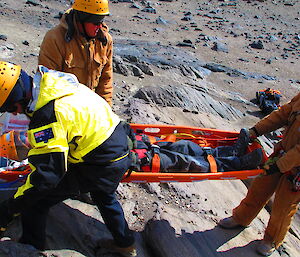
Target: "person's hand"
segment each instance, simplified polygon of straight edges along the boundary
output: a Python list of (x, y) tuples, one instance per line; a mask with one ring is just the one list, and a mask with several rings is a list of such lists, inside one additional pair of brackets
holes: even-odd
[(255, 128), (256, 127), (253, 127), (249, 129), (249, 135), (251, 140), (254, 140), (259, 136)]
[(270, 164), (270, 165), (266, 163), (266, 165), (265, 163), (263, 167), (264, 171), (264, 175), (271, 175), (276, 173), (280, 173), (280, 170), (275, 161), (274, 163)]

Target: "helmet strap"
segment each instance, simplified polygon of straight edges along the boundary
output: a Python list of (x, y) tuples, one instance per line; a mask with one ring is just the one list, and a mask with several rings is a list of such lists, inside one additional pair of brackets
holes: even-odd
[(65, 18), (68, 28), (66, 34), (65, 33), (65, 38), (66, 42), (70, 42), (72, 40), (75, 30), (74, 21), (75, 23), (74, 15), (75, 17), (75, 11), (73, 10), (71, 10), (70, 13), (66, 14)]
[(26, 72), (22, 71), (21, 70), (21, 75), (18, 81), (19, 84), (21, 88), (23, 93), (23, 99), (17, 102), (20, 103), (24, 111), (26, 109), (31, 97), (32, 79)]

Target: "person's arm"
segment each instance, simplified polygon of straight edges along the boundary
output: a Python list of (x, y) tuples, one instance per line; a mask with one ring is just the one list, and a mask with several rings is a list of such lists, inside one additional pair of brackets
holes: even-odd
[(41, 45), (38, 60), (38, 64), (54, 70), (62, 71), (64, 63), (64, 56), (65, 56), (63, 44), (67, 43), (62, 40), (61, 40), (60, 36), (56, 31), (58, 30), (51, 30), (46, 33), (46, 34)]
[(292, 107), (295, 101), (299, 101), (300, 99), (300, 94), (299, 94), (295, 97), (291, 100), (291, 101), (284, 105), (279, 109), (274, 111), (260, 121), (253, 127), (257, 134), (257, 136), (263, 135), (269, 132), (274, 131), (286, 125), (287, 125), (288, 119), (292, 110)]
[(107, 62), (102, 70), (98, 85), (95, 89), (95, 92), (99, 95), (100, 95), (111, 105), (112, 105), (113, 87), (113, 42), (111, 36), (109, 36), (108, 44), (107, 49)]
[[(32, 148), (29, 152), (28, 159), (32, 171), (26, 180), (25, 184), (19, 187), (14, 197), (13, 206), (14, 212), (20, 212), (22, 209), (30, 207), (33, 203), (39, 200), (48, 191), (56, 187), (65, 174), (67, 167), (67, 157), (69, 148), (68, 146), (66, 129), (60, 121), (61, 117), (56, 119), (54, 112), (53, 115), (47, 115), (50, 122), (45, 122), (44, 116), (38, 116), (33, 118), (30, 125), (28, 133), (28, 138)], [(54, 106), (43, 110), (46, 112), (50, 113)]]
[[(285, 125), (288, 125), (288, 120), (292, 111), (292, 106), (296, 103), (294, 102), (300, 101), (300, 94), (296, 95), (290, 102), (282, 106), (279, 110), (273, 111), (270, 115), (266, 117), (255, 125), (254, 127), (257, 131), (260, 136), (266, 133), (277, 129)], [(284, 173), (300, 165), (300, 160), (298, 157), (300, 153), (300, 144), (296, 144), (295, 146), (288, 151), (278, 159), (277, 158), (273, 160), (275, 162), (269, 166), (268, 164), (264, 166), (268, 174), (272, 174), (278, 172)], [(281, 142), (274, 146), (274, 153), (278, 152), (281, 147)]]

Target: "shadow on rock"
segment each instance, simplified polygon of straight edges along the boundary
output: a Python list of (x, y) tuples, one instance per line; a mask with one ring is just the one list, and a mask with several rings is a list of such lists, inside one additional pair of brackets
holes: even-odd
[(253, 116), (261, 119), (265, 117), (265, 115), (260, 111), (247, 111), (248, 116), (249, 115), (252, 115)]
[(67, 200), (67, 203), (60, 203), (50, 209), (49, 216), (48, 216), (46, 233), (47, 235), (46, 246), (46, 250), (40, 253), (33, 247), (29, 245), (21, 244), (16, 242), (20, 238), (21, 224), (17, 219), (7, 231), (6, 236), (12, 237), (15, 241), (8, 241), (0, 242), (0, 256), (6, 257), (51, 256), (65, 256), (96, 256), (99, 240), (112, 238), (110, 233), (107, 229), (105, 224), (101, 220), (101, 216), (97, 208), (91, 206), (80, 202), (79, 201)]
[(221, 247), (229, 241), (239, 235), (244, 229), (225, 230), (216, 226), (212, 229), (201, 232), (197, 231), (190, 233), (181, 230), (181, 233), (177, 233), (167, 220), (153, 220), (148, 223), (144, 232), (143, 233), (144, 240), (152, 251), (153, 256), (162, 257), (184, 257), (188, 256), (199, 257), (203, 256), (208, 257), (226, 256), (230, 257), (237, 256), (256, 256), (254, 246), (257, 243), (254, 241), (242, 247), (234, 247), (228, 250), (220, 250)]
[(77, 201), (69, 201), (72, 203), (72, 207), (64, 203), (61, 203), (51, 209), (47, 225), (47, 249), (53, 249), (57, 250), (66, 249), (71, 249), (80, 252), (86, 256), (95, 256), (98, 245), (98, 241), (105, 238), (111, 238), (111, 234), (107, 229), (105, 224), (99, 220), (101, 216), (97, 208), (92, 208), (88, 205)]

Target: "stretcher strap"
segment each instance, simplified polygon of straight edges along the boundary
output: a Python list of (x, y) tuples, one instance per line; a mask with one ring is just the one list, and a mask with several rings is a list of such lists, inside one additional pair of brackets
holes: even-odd
[(161, 140), (159, 141), (166, 142), (172, 142), (172, 143), (176, 142), (176, 135), (175, 134), (171, 134), (169, 135), (168, 135), (164, 138)]
[(159, 157), (160, 150), (159, 146), (155, 145), (152, 145), (151, 147), (152, 155), (151, 170), (153, 173), (157, 173), (160, 172), (160, 155)]
[(152, 161), (152, 165), (151, 163), (152, 167), (152, 171), (153, 173), (157, 173), (160, 172), (160, 158), (158, 154), (156, 152), (153, 156)]
[(172, 135), (175, 135), (175, 137), (180, 136), (188, 137), (192, 138), (191, 141), (197, 144), (202, 147), (207, 147), (211, 145), (202, 137), (192, 135), (194, 134), (184, 133), (177, 133)]
[(209, 154), (207, 154), (207, 159), (209, 163), (211, 172), (214, 173), (218, 172), (217, 171), (217, 164), (215, 158), (214, 159), (213, 155)]

